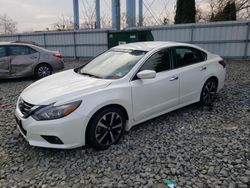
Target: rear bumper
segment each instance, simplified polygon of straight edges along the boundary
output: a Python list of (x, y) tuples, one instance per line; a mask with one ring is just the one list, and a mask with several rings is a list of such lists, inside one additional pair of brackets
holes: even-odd
[(54, 64), (52, 65), (53, 67), (53, 71), (56, 72), (64, 69), (64, 61), (62, 60), (58, 60), (52, 63)]
[(218, 75), (219, 76), (217, 76), (219, 81), (218, 86), (218, 91), (222, 89), (224, 86), (226, 74), (226, 68), (223, 68)]

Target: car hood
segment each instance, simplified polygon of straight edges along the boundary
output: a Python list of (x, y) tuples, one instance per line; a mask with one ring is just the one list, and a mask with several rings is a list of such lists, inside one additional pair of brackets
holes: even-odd
[(96, 90), (104, 88), (108, 86), (112, 81), (105, 79), (100, 79), (78, 74), (72, 70), (65, 71), (49, 76), (38, 81), (32, 84), (28, 87), (22, 92), (21, 96), (23, 100), (34, 105), (47, 105), (61, 100), (70, 99), (75, 97), (82, 96), (87, 93), (96, 91)]

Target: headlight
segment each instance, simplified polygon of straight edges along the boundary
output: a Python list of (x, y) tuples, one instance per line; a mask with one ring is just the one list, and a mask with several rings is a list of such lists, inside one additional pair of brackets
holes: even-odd
[(74, 111), (80, 106), (81, 102), (82, 101), (77, 101), (75, 102), (66, 104), (59, 106), (49, 105), (41, 108), (33, 113), (32, 116), (35, 120), (49, 120), (58, 119), (66, 116), (70, 114)]

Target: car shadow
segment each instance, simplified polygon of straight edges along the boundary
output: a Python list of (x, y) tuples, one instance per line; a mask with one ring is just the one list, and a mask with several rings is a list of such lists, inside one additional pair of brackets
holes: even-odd
[(34, 81), (32, 82), (39, 80), (34, 77), (30, 76), (29, 77), (15, 78), (8, 78), (0, 80), (0, 84), (3, 83), (10, 83), (17, 82), (30, 81)]
[[(199, 105), (198, 103), (194, 103), (176, 110), (164, 114), (136, 125), (131, 128), (128, 132), (125, 132), (125, 136), (129, 134), (132, 134), (146, 126), (150, 126), (150, 122), (161, 121), (163, 121), (172, 117), (178, 116), (182, 116), (184, 113), (197, 110), (200, 111), (209, 111), (213, 110), (213, 107), (209, 107)], [(73, 155), (77, 153), (83, 154), (82, 153), (83, 151), (86, 156), (86, 154), (91, 155), (89, 156), (94, 155), (99, 152), (106, 152), (110, 149), (104, 150), (97, 150), (88, 145), (80, 147), (69, 149), (65, 149), (47, 148), (43, 148), (39, 147), (29, 146), (34, 152), (38, 152), (47, 157), (50, 156), (50, 157), (60, 155), (62, 154), (62, 152), (66, 155)], [(172, 125), (167, 126), (170, 132), (174, 132), (176, 128), (175, 125), (170, 124)], [(118, 142), (118, 145), (123, 143), (122, 142), (123, 138), (122, 140)]]
[[(146, 121), (138, 124), (132, 127), (127, 133), (128, 134), (130, 134), (132, 132), (142, 128), (142, 127), (147, 126), (149, 122), (153, 122), (157, 120), (160, 121), (165, 119), (169, 119), (171, 117), (178, 116), (188, 111), (199, 110), (197, 109), (202, 110), (206, 108), (206, 107), (199, 106), (199, 104), (198, 103), (194, 103), (192, 104), (191, 104), (167, 113), (161, 115)], [(169, 129), (171, 130), (169, 131), (174, 131), (175, 129), (175, 127), (170, 125)]]

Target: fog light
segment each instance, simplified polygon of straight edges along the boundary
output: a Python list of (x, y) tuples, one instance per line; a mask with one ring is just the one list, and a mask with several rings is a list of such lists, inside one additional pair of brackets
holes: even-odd
[(45, 140), (51, 144), (63, 144), (63, 143), (58, 137), (54, 136), (49, 136), (41, 135), (41, 137), (45, 139)]

